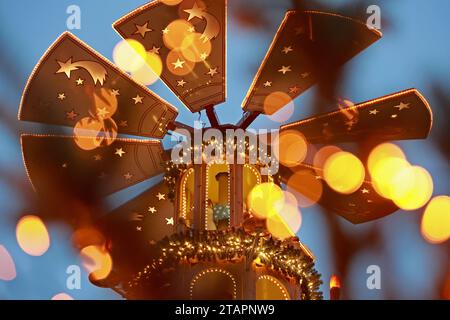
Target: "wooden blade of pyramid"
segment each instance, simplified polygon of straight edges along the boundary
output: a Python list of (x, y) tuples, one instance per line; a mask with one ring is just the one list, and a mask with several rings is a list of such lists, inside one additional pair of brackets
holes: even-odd
[(390, 140), (424, 139), (429, 134), (432, 124), (432, 112), (427, 102), (415, 88), (404, 91), (331, 112), (279, 127), (281, 131), (293, 130), (302, 133), (310, 144), (323, 143), (355, 142), (370, 139), (379, 141)]
[(370, 182), (364, 181), (360, 188), (352, 194), (342, 194), (335, 191), (323, 180), (322, 170), (302, 163), (294, 168), (290, 168), (280, 165), (279, 173), (282, 181), (287, 187), (288, 191), (294, 191), (294, 193), (300, 200), (310, 204), (316, 203), (329, 210), (341, 216), (352, 223), (357, 224), (366, 222), (378, 219), (393, 213), (399, 209), (393, 202), (378, 195)]
[(44, 196), (49, 196), (56, 191), (63, 190), (71, 193), (93, 197), (100, 197), (126, 188), (164, 172), (165, 167), (162, 147), (160, 141), (150, 140), (116, 139), (108, 145), (103, 145), (91, 150), (84, 150), (79, 147), (87, 148), (97, 143), (97, 138), (39, 135), (22, 135), (21, 140), (24, 163), (30, 180), (36, 191)]
[(335, 14), (313, 11), (288, 11), (277, 32), (256, 75), (242, 104), (243, 110), (258, 112), (270, 115), (285, 106), (288, 102), (297, 97), (332, 71), (342, 65), (382, 37), (381, 33), (373, 29), (368, 28), (366, 24), (356, 20)]
[[(102, 231), (108, 241), (111, 242), (111, 252), (114, 262), (115, 268), (119, 268), (120, 273), (135, 273), (140, 270), (142, 270), (142, 266), (148, 263), (154, 254), (158, 252), (156, 244), (161, 239), (174, 233), (175, 231), (175, 209), (173, 203), (168, 197), (168, 188), (165, 182), (160, 182), (124, 204), (109, 213), (100, 219), (97, 224)], [(129, 253), (131, 248), (132, 254)]]
[(226, 85), (226, 0), (185, 0), (178, 4), (170, 6), (158, 1), (154, 1), (139, 8), (120, 19), (113, 26), (123, 38), (137, 40), (152, 54), (158, 54), (162, 60), (163, 64), (161, 79), (187, 107), (191, 112), (197, 112), (208, 106), (216, 105), (225, 101)]
[(138, 84), (122, 71), (70, 33), (63, 33), (41, 58), (30, 77), (24, 91), (19, 112), (19, 119), (34, 122), (107, 132), (114, 137), (117, 133), (157, 138), (163, 138), (167, 131), (167, 125), (177, 117), (177, 110), (145, 87)]

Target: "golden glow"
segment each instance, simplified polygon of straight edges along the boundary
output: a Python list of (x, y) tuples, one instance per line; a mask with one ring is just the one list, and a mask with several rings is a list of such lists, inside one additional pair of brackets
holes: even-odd
[(270, 211), (266, 221), (266, 225), (269, 232), (275, 237), (279, 239), (285, 239), (294, 236), (296, 232), (300, 229), (301, 225), (301, 216), (300, 212), (296, 206), (289, 204), (285, 203), (282, 209), (278, 211), (274, 210)]
[(280, 163), (288, 167), (292, 167), (301, 164), (304, 160), (306, 158), (308, 147), (306, 139), (301, 133), (293, 130), (288, 130), (286, 131), (281, 131), (279, 135), (275, 138), (274, 145), (275, 153), (278, 157)]
[(191, 43), (184, 41), (186, 37), (192, 34), (189, 30), (193, 27), (191, 23), (187, 21), (182, 19), (178, 19), (171, 22), (167, 27), (168, 32), (163, 33), (163, 41), (166, 47), (170, 49), (182, 49), (187, 47), (191, 45)]
[(177, 49), (172, 49), (167, 56), (166, 61), (166, 66), (170, 72), (174, 74), (174, 75), (183, 76), (188, 74), (192, 72), (195, 66), (195, 63), (186, 59), (183, 55), (181, 51)]
[(416, 166), (409, 166), (399, 171), (395, 176), (393, 183), (395, 187), (392, 193), (392, 199), (399, 208), (406, 210), (415, 210), (425, 205), (431, 197), (433, 192), (433, 182), (430, 174), (424, 168)]
[(72, 241), (73, 245), (77, 248), (82, 248), (86, 247), (90, 245), (99, 245), (104, 244), (105, 240), (102, 234), (96, 229), (92, 227), (84, 227), (76, 230), (72, 235)]
[(16, 271), (15, 264), (13, 259), (6, 248), (2, 245), (0, 245), (0, 280), (6, 281), (10, 281), (16, 278)]
[(71, 296), (65, 293), (59, 293), (57, 294), (50, 299), (52, 300), (74, 300)]
[(92, 245), (86, 247), (81, 250), (81, 256), (83, 261), (83, 265), (90, 274), (90, 276), (95, 280), (100, 280), (104, 279), (108, 276), (112, 269), (112, 259), (109, 253), (103, 246)]
[(280, 109), (289, 104), (293, 104), (293, 102), (291, 98), (287, 93), (280, 91), (275, 91), (266, 96), (264, 100), (263, 113), (268, 115), (272, 115)]
[(202, 39), (202, 34), (198, 33), (191, 33), (183, 39), (182, 44), (180, 48), (183, 56), (188, 60), (192, 62), (198, 62), (205, 61), (208, 56), (210, 55), (212, 48), (211, 42), (208, 40)]
[(378, 160), (373, 166), (370, 172), (374, 189), (382, 196), (389, 199), (393, 199), (395, 192), (399, 193), (403, 192), (402, 190), (409, 188), (410, 179), (404, 180), (397, 178), (400, 172), (404, 169), (408, 168), (410, 165), (407, 160), (402, 158), (392, 157), (389, 157)]
[(266, 116), (272, 121), (280, 123), (284, 122), (290, 119), (294, 112), (295, 105), (293, 101), (290, 96), (283, 92), (275, 92), (268, 95), (265, 99), (265, 104), (267, 104), (267, 108), (276, 107), (280, 104), (285, 106), (279, 108), (275, 113)]
[(135, 40), (131, 39), (123, 40), (116, 45), (113, 51), (113, 59), (116, 65), (122, 69), (127, 72), (134, 72), (140, 69), (145, 63), (147, 53), (144, 46), (139, 42)]
[(340, 288), (341, 286), (340, 280), (339, 279), (336, 275), (332, 275), (330, 278), (330, 289), (333, 288)]
[[(313, 161), (313, 166), (318, 169), (323, 169), (326, 161), (330, 156), (338, 152), (342, 151), (339, 147), (331, 145), (330, 145), (322, 147), (319, 151), (315, 153)], [(319, 174), (320, 174), (322, 170), (316, 170), (320, 172), (315, 172)]]
[(302, 170), (296, 172), (291, 176), (287, 182), (287, 186), (288, 190), (293, 191), (296, 198), (300, 207), (308, 207), (313, 205), (318, 202), (322, 195), (323, 191), (323, 186), (321, 180), (316, 178), (316, 177), (311, 171), (307, 170)]
[(145, 63), (137, 70), (131, 73), (131, 77), (137, 82), (142, 84), (146, 86), (154, 84), (160, 77), (163, 69), (163, 64), (160, 56), (152, 52), (148, 52), (146, 56)]
[(346, 194), (350, 194), (359, 189), (364, 181), (365, 174), (365, 170), (363, 165), (357, 157), (350, 153), (341, 151), (336, 153), (329, 157), (325, 163), (324, 170), (324, 179), (331, 188), (340, 193)]
[(247, 200), (248, 208), (256, 217), (261, 218), (266, 218), (272, 210), (280, 211), (284, 204), (284, 194), (280, 187), (273, 183), (269, 182), (260, 184), (254, 187), (249, 194)]
[(183, 1), (184, 0), (159, 0), (163, 3), (169, 6), (173, 6), (177, 5)]
[(17, 224), (16, 229), (16, 237), (19, 245), (23, 251), (30, 255), (35, 256), (40, 256), (44, 254), (48, 249), (50, 245), (50, 238), (46, 227), (40, 218), (32, 215), (28, 215), (21, 218)]
[(368, 159), (368, 169), (371, 174), (378, 162), (384, 159), (389, 158), (397, 158), (401, 159), (406, 160), (405, 154), (403, 152), (397, 145), (390, 143), (383, 143), (374, 148), (371, 152)]
[(433, 198), (427, 206), (423, 215), (421, 223), (421, 231), (423, 236), (428, 242), (436, 244), (442, 243), (446, 241), (450, 238), (450, 196), (438, 196)]
[(103, 127), (103, 122), (90, 117), (86, 117), (78, 121), (74, 127), (74, 140), (78, 147), (84, 150), (92, 150), (97, 148), (102, 144), (103, 139), (99, 133)]

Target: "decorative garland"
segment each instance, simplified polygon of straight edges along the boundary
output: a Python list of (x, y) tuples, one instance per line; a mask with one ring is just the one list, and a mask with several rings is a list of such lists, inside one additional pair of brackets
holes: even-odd
[(157, 245), (160, 250), (158, 256), (128, 283), (128, 288), (139, 287), (141, 281), (149, 281), (151, 277), (165, 269), (175, 268), (181, 263), (194, 264), (200, 262), (221, 262), (236, 263), (244, 257), (251, 261), (258, 259), (258, 263), (287, 278), (294, 279), (302, 288), (302, 300), (318, 300), (324, 298), (318, 287), (322, 284), (320, 275), (314, 268), (314, 261), (308, 256), (290, 240), (281, 241), (274, 239), (269, 235), (262, 237), (248, 233), (242, 228), (231, 228), (223, 231), (202, 231), (198, 232), (190, 229), (183, 233), (177, 233), (160, 241)]

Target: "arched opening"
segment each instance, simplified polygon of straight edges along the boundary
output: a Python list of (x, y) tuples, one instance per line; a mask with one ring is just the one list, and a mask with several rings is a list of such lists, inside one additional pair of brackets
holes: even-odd
[(228, 164), (217, 164), (213, 163), (207, 165), (206, 176), (206, 195), (205, 210), (206, 214), (205, 221), (205, 230), (211, 230), (224, 229), (228, 227), (230, 222), (230, 168)]
[(191, 226), (193, 216), (194, 198), (195, 191), (194, 188), (194, 169), (190, 168), (184, 172), (181, 178), (180, 184), (179, 199), (179, 213), (180, 211), (179, 217), (184, 219), (187, 226)]
[(259, 277), (256, 283), (256, 300), (290, 300), (290, 296), (287, 289), (285, 287), (279, 280), (274, 277), (265, 275)]
[(237, 293), (237, 285), (234, 276), (229, 272), (225, 270), (217, 268), (212, 268), (201, 271), (193, 278), (190, 285), (190, 298), (194, 300), (235, 300)]

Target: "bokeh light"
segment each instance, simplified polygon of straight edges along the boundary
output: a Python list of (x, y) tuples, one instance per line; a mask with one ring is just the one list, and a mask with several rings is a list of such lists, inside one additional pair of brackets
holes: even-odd
[(84, 150), (92, 150), (98, 148), (101, 144), (104, 138), (99, 134), (103, 128), (103, 122), (90, 117), (86, 117), (81, 119), (75, 124), (74, 129), (74, 140), (78, 147)]
[(16, 229), (16, 235), (17, 241), (22, 250), (28, 254), (34, 256), (40, 256), (44, 254), (48, 249), (50, 245), (50, 238), (47, 229), (45, 225), (39, 217), (31, 215), (29, 215), (21, 218), (17, 224)]
[(74, 231), (72, 235), (72, 242), (75, 247), (79, 249), (92, 245), (101, 245), (105, 243), (105, 239), (102, 233), (96, 229), (92, 227), (83, 227)]
[(341, 151), (334, 154), (327, 159), (324, 166), (324, 179), (331, 188), (340, 193), (346, 194), (350, 194), (359, 189), (364, 181), (365, 175), (365, 170), (363, 165), (357, 157), (350, 153)]
[(273, 147), (280, 163), (288, 167), (292, 167), (298, 165), (302, 163), (306, 157), (308, 149), (306, 138), (299, 132), (292, 130), (288, 130), (284, 131), (281, 131), (275, 139)]
[(140, 69), (145, 63), (147, 53), (144, 46), (139, 42), (135, 40), (131, 39), (127, 39), (119, 42), (115, 47), (113, 51), (113, 59), (116, 65), (122, 69), (127, 72), (134, 72)]
[(183, 55), (181, 51), (178, 49), (174, 49), (169, 52), (169, 53), (166, 58), (166, 66), (169, 71), (175, 75), (182, 76), (186, 75), (192, 72), (195, 66), (195, 63), (186, 59)]
[[(291, 98), (287, 93), (280, 91), (275, 91), (266, 96), (263, 107), (264, 109), (264, 114), (271, 115), (275, 114), (278, 110), (289, 104), (293, 105), (287, 109), (292, 109), (293, 112), (293, 106), (294, 104)], [(274, 118), (275, 120), (280, 115), (276, 115)], [(288, 119), (291, 117), (289, 115)], [(289, 114), (287, 113), (285, 116)]]
[(296, 235), (294, 234), (300, 229), (301, 225), (301, 216), (300, 212), (297, 207), (290, 204), (285, 203), (283, 207), (279, 212), (275, 212), (273, 209), (268, 216), (266, 221), (266, 225), (269, 232), (275, 237), (282, 240)]
[(95, 245), (91, 245), (86, 247), (81, 250), (81, 256), (83, 261), (83, 265), (90, 274), (89, 276), (94, 280), (100, 280), (104, 279), (108, 276), (112, 269), (113, 262), (111, 257), (108, 251), (102, 246)]
[[(192, 33), (188, 30), (192, 30), (193, 26), (191, 23), (183, 19), (179, 19), (171, 22), (166, 28), (167, 32), (163, 33), (163, 41), (166, 47), (170, 49), (181, 49), (186, 48), (192, 44), (188, 41), (184, 40)], [(190, 38), (191, 42), (194, 38)]]
[(272, 210), (280, 211), (284, 204), (284, 194), (280, 187), (273, 183), (269, 182), (267, 183), (263, 183), (255, 186), (250, 192), (247, 199), (247, 204), (249, 209), (256, 217), (264, 219), (269, 215)]
[(148, 52), (146, 56), (145, 63), (137, 70), (131, 73), (131, 77), (137, 82), (145, 86), (151, 85), (155, 83), (160, 77), (163, 69), (163, 64), (160, 56), (155, 53)]
[(388, 157), (378, 160), (375, 164), (370, 171), (373, 186), (377, 193), (384, 197), (389, 199), (393, 199), (395, 191), (398, 194), (409, 188), (410, 179), (404, 180), (397, 178), (400, 172), (410, 166), (409, 162), (402, 158), (392, 157)]
[(401, 148), (396, 145), (392, 143), (383, 143), (374, 148), (371, 152), (368, 159), (368, 168), (369, 172), (372, 172), (378, 162), (387, 158), (397, 158), (406, 160), (406, 157)]
[(342, 151), (339, 147), (331, 145), (329, 145), (321, 148), (314, 154), (313, 163), (314, 168), (315, 166), (316, 172), (317, 174), (321, 174), (324, 167), (325, 163), (330, 156), (338, 152)]
[(442, 195), (434, 197), (427, 206), (422, 217), (421, 226), (421, 231), (423, 236), (427, 241), (431, 243), (436, 244), (442, 243), (446, 241), (450, 238), (450, 197)]
[(0, 280), (9, 281), (14, 280), (16, 277), (16, 271), (15, 264), (13, 259), (6, 248), (2, 245), (0, 245)]
[(296, 172), (291, 176), (287, 182), (287, 189), (293, 193), (296, 198), (297, 202), (300, 207), (308, 207), (313, 205), (318, 202), (322, 195), (323, 191), (323, 186), (321, 180), (316, 178), (312, 171), (308, 170), (301, 170)]
[(409, 166), (398, 172), (394, 179), (394, 186), (396, 186), (392, 193), (392, 199), (398, 207), (404, 210), (415, 210), (425, 205), (431, 197), (433, 192), (433, 181), (428, 171), (421, 167), (417, 166)]
[(183, 40), (180, 49), (184, 57), (188, 60), (192, 62), (198, 62), (205, 61), (208, 56), (210, 55), (212, 48), (211, 42), (202, 38), (202, 34), (198, 33), (191, 33), (186, 36)]
[(72, 297), (66, 293), (59, 293), (55, 295), (50, 299), (53, 300), (74, 300), (73, 297)]

